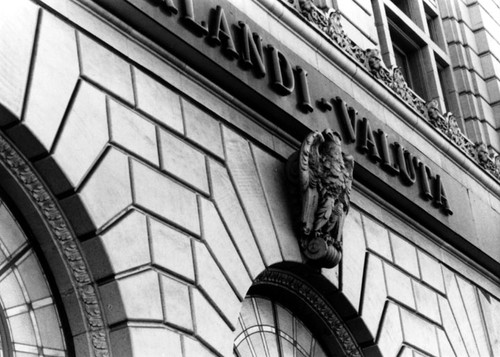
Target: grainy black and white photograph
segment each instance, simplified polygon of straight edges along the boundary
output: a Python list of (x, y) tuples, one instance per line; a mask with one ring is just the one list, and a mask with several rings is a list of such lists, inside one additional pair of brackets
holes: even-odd
[(500, 0), (0, 0), (0, 357), (500, 357), (500, 36)]

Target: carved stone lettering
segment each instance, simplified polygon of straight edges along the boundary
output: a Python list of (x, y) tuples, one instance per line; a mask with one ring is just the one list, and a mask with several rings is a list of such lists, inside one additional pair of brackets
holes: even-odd
[(279, 94), (284, 96), (289, 95), (293, 92), (295, 85), (293, 70), (291, 65), (282, 52), (272, 45), (267, 45), (271, 56), (272, 68), (272, 86), (275, 91)]

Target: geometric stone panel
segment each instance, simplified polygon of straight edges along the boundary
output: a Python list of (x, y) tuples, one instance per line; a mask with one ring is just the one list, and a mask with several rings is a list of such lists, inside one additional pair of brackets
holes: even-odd
[(438, 356), (439, 354), (439, 349), (436, 334), (436, 326), (430, 323), (417, 315), (412, 313), (405, 309), (401, 309), (401, 319), (403, 329), (404, 341), (409, 344), (410, 344), (431, 355)]
[[(146, 218), (140, 213), (136, 211), (132, 212), (114, 223), (112, 227), (100, 236), (84, 242), (84, 246), (87, 253), (88, 260), (90, 265), (93, 269), (94, 278), (99, 279), (150, 263), (149, 246), (146, 222)], [(103, 263), (109, 259), (109, 265)], [(122, 248), (127, 246), (127, 250)]]
[(182, 104), (183, 111), (186, 128), (186, 136), (212, 153), (222, 159), (224, 155), (223, 150), (220, 123), (210, 115), (193, 104), (183, 99)]
[(204, 244), (195, 241), (194, 248), (194, 255), (196, 259), (196, 271), (197, 285), (204, 290), (229, 323), (231, 327), (234, 327), (236, 322), (241, 305), (239, 299), (212, 257)]
[(442, 293), (445, 293), (445, 289), (441, 266), (439, 262), (434, 258), (420, 250), (417, 250), (419, 262), (420, 270), (421, 268), (422, 279), (427, 283)]
[(263, 188), (260, 182), (249, 144), (245, 139), (235, 133), (235, 132), (224, 127), (223, 133), (229, 171), (235, 183), (235, 187), (241, 198), (242, 203), (260, 248), (263, 254), (265, 264), (270, 265), (282, 261), (283, 259), (280, 247), (278, 242)]
[(365, 234), (367, 243), (367, 247), (377, 253), (384, 257), (390, 261), (392, 261), (391, 245), (390, 244), (389, 237), (387, 229), (378, 223), (371, 219), (363, 215), (363, 221), (365, 230)]
[(107, 90), (118, 96), (130, 104), (134, 104), (134, 98), (130, 65), (118, 56), (85, 35), (78, 33), (79, 43), (80, 47), (82, 76), (98, 84)]
[(445, 332), (437, 327), (437, 333), (440, 350), (441, 356), (444, 357), (455, 357), (456, 355)]
[(443, 268), (448, 301), (458, 325), (458, 327), (466, 348), (470, 356), (479, 356), (479, 353), (474, 336), (461, 294), (459, 290), (455, 274), (453, 274), (448, 268)]
[(237, 195), (227, 172), (225, 168), (211, 159), (209, 162), (209, 169), (214, 200), (222, 219), (226, 225), (228, 232), (234, 240), (235, 245), (239, 251), (243, 253), (242, 257), (251, 274), (253, 279), (264, 270), (264, 265), (262, 256)]
[(135, 160), (131, 160), (134, 198), (134, 203), (139, 206), (152, 212), (183, 227), (196, 235), (200, 235), (200, 229), (196, 196), (192, 191), (185, 188), (164, 175)]
[(111, 99), (108, 99), (108, 104), (110, 127), (110, 138), (111, 142), (115, 143), (129, 150), (155, 165), (159, 166), (157, 143), (155, 126), (150, 122), (146, 120), (131, 110)]
[(486, 292), (479, 290), (478, 293), (480, 301), (481, 309), (482, 310), (485, 322), (485, 326), (488, 334), (493, 356), (500, 356), (500, 327), (499, 323), (500, 319), (500, 302)]
[(189, 287), (177, 280), (162, 275), (160, 277), (165, 319), (166, 322), (190, 331), (193, 331), (193, 324), (192, 317)]
[(385, 356), (396, 356), (402, 346), (403, 338), (401, 327), (400, 315), (398, 306), (393, 303), (388, 303), (380, 329), (379, 336), (377, 343), (384, 357)]
[(184, 357), (192, 356), (201, 357), (217, 357), (215, 354), (211, 352), (198, 341), (194, 339), (184, 336), (183, 341), (183, 345)]
[(136, 326), (126, 326), (114, 331), (110, 333), (110, 337), (113, 354), (113, 356), (126, 357), (135, 357), (139, 356), (148, 357), (165, 356), (168, 350), (168, 357), (183, 357), (180, 335), (164, 327)]
[(193, 304), (195, 320), (196, 336), (206, 343), (211, 346), (223, 356), (232, 356), (233, 339), (233, 335), (232, 331), (201, 293), (197, 290), (193, 290)]
[(41, 20), (36, 56), (24, 118), (24, 123), (39, 140), (46, 151), (50, 151), (54, 139), (62, 121), (79, 76), (79, 67), (77, 51), (75, 30), (48, 12), (43, 12)]
[(58, 141), (54, 143), (55, 147), (53, 156), (74, 187), (80, 183), (84, 176), (103, 149), (108, 140), (108, 128), (106, 116), (106, 107), (104, 94), (99, 90), (85, 82), (81, 82), (73, 104), (65, 121)]
[(233, 243), (226, 230), (213, 203), (205, 199), (199, 198), (202, 221), (202, 237), (207, 243), (216, 258), (235, 287), (240, 299), (244, 298), (252, 282), (246, 269), (242, 262), (240, 256), (236, 250)]
[(381, 259), (369, 253), (367, 261), (364, 285), (364, 292), (361, 303), (361, 315), (369, 330), (373, 336), (377, 336), (378, 326), (383, 313), (384, 305), (387, 299), (387, 294), (385, 284), (384, 272)]
[(365, 258), (366, 256), (366, 248), (362, 222), (360, 213), (351, 207), (350, 211), (345, 220), (343, 231), (343, 255), (341, 263), (342, 269), (342, 291), (349, 300), (354, 308), (358, 310), (360, 303), (360, 298), (363, 280)]
[(476, 288), (471, 284), (457, 275), (457, 280), (459, 288), (466, 310), (479, 351), (479, 356), (485, 356), (489, 355), (488, 340), (485, 329), (481, 311), (479, 309), (479, 302), (476, 293)]
[(200, 152), (168, 132), (160, 129), (159, 134), (159, 138), (161, 157), (161, 169), (179, 178), (206, 194), (209, 194), (207, 172), (205, 156)]
[(440, 313), (438, 304), (437, 295), (435, 292), (424, 285), (416, 281), (413, 281), (413, 286), (416, 302), (417, 311), (433, 321), (438, 324), (442, 324), (441, 323)]
[(18, 0), (16, 1), (0, 1), (0, 79), (0, 112), (2, 112), (3, 106), (14, 115), (19, 118), (21, 114), (27, 80), (33, 47), (38, 17), (39, 8), (31, 2)]
[(188, 280), (193, 281), (195, 280), (191, 242), (190, 237), (184, 233), (162, 223), (154, 219), (149, 219), (150, 236), (151, 244), (151, 255), (153, 264), (176, 274)]
[(122, 152), (112, 149), (106, 153), (104, 158), (96, 169), (85, 183), (81, 189), (80, 196), (86, 208), (96, 227), (100, 227), (132, 203), (132, 196), (130, 183), (128, 159)]
[(384, 262), (384, 267), (387, 285), (388, 296), (401, 303), (406, 305), (415, 310), (415, 303), (413, 291), (412, 284), (410, 277), (404, 273), (390, 265)]
[(99, 287), (103, 303), (106, 308), (106, 314), (108, 323), (113, 324), (130, 320), (138, 320), (163, 321), (163, 316), (158, 274), (153, 269), (133, 275), (130, 275)]
[(394, 260), (395, 264), (414, 276), (419, 277), (419, 268), (417, 258), (416, 250), (414, 246), (402, 238), (391, 232), (390, 234), (391, 240), (394, 256)]
[(136, 89), (137, 107), (138, 110), (151, 116), (156, 120), (182, 134), (184, 131), (184, 126), (182, 118), (182, 114), (179, 96), (171, 90), (145, 74), (141, 71), (133, 68)]
[(255, 145), (251, 146), (266, 199), (269, 205), (271, 216), (283, 254), (284, 260), (289, 261), (302, 262), (302, 259), (296, 234), (293, 229), (294, 227), (294, 218), (292, 217), (293, 207), (291, 206), (290, 197), (287, 190), (287, 184), (285, 178), (285, 163), (277, 159)]
[(465, 345), (459, 330), (457, 322), (454, 317), (449, 304), (447, 300), (443, 296), (438, 296), (441, 314), (443, 322), (443, 327), (454, 350), (457, 356), (468, 356), (467, 349), (466, 351)]

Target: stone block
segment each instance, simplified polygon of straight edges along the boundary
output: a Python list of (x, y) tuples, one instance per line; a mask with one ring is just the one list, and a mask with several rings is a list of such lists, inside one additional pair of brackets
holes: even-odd
[(443, 327), (455, 352), (456, 356), (468, 356), (468, 354), (458, 328), (457, 322), (452, 312), (449, 304), (447, 300), (442, 296), (438, 295), (439, 305), (443, 323)]
[(477, 348), (471, 326), (465, 309), (464, 302), (460, 293), (456, 279), (456, 276), (449, 269), (445, 268), (444, 271), (444, 277), (448, 301), (452, 311), (453, 315), (457, 321), (457, 325), (468, 353), (471, 356), (479, 356), (479, 352)]
[[(137, 267), (144, 265), (149, 264), (151, 260), (149, 252), (149, 248), (146, 219), (142, 214), (136, 211), (132, 211), (98, 238), (84, 242), (84, 248), (87, 253), (87, 260), (92, 268), (93, 275), (95, 279), (100, 279)], [(127, 246), (127, 250), (122, 248)], [(107, 260), (107, 264), (103, 262)]]
[(226, 226), (233, 239), (238, 250), (242, 253), (242, 257), (251, 274), (253, 279), (264, 270), (264, 265), (262, 256), (252, 232), (250, 228), (244, 212), (228, 174), (225, 168), (214, 161), (210, 161), (209, 164), (213, 196), (217, 207)]
[(201, 357), (216, 357), (216, 355), (215, 354), (211, 352), (198, 341), (192, 338), (190, 338), (184, 335), (183, 342), (184, 357), (194, 356)]
[(82, 76), (98, 84), (113, 94), (119, 97), (130, 104), (134, 105), (134, 96), (132, 82), (131, 68), (129, 64), (121, 58), (100, 44), (89, 38), (85, 35), (78, 33), (78, 37), (80, 49), (80, 57)]
[(184, 126), (182, 118), (180, 99), (178, 95), (164, 85), (156, 81), (139, 70), (134, 68), (134, 75), (136, 91), (137, 105), (138, 110), (148, 114), (161, 123), (181, 133), (184, 133)]
[(114, 354), (121, 357), (127, 357), (142, 356), (146, 357), (163, 356), (168, 352), (168, 357), (182, 357), (181, 336), (177, 333), (163, 327), (144, 327), (128, 326), (117, 330), (111, 331), (110, 336), (111, 348)]
[(500, 320), (500, 302), (488, 293), (484, 291), (478, 290), (478, 293), (481, 309), (483, 313), (485, 326), (488, 334), (493, 355), (494, 356), (500, 355), (500, 327), (498, 323)]
[(151, 253), (153, 263), (164, 269), (171, 271), (191, 281), (195, 281), (191, 241), (189, 236), (161, 223), (155, 219), (150, 219)]
[(186, 136), (204, 148), (220, 158), (224, 157), (221, 134), (220, 123), (212, 116), (197, 106), (186, 100), (182, 100), (182, 105), (184, 117)]
[(437, 334), (440, 352), (440, 355), (444, 357), (455, 357), (456, 355), (446, 334), (442, 329), (438, 328), (437, 329)]
[(158, 275), (154, 270), (149, 270), (117, 280), (116, 280), (101, 286), (99, 288), (103, 304), (106, 308), (106, 315), (108, 323), (112, 324), (129, 320), (163, 321), (163, 316)]
[(417, 311), (431, 320), (441, 325), (441, 320), (437, 297), (436, 293), (422, 284), (416, 281), (413, 281), (413, 288), (415, 296), (416, 303), (416, 307)]
[(161, 169), (179, 178), (206, 194), (209, 194), (207, 171), (205, 157), (201, 152), (195, 149), (178, 138), (164, 130), (159, 130), (159, 136), (161, 159)]
[(399, 267), (403, 269), (407, 272), (418, 278), (420, 277), (417, 256), (416, 248), (410, 243), (402, 238), (391, 232), (390, 235), (394, 257), (394, 261)]
[(400, 316), (399, 309), (397, 305), (390, 302), (387, 306), (381, 325), (377, 344), (381, 351), (384, 356), (396, 356), (401, 348), (403, 340), (403, 333), (402, 335)]
[(414, 346), (430, 355), (439, 356), (439, 349), (436, 335), (435, 326), (417, 315), (404, 309), (400, 309), (403, 332), (404, 342)]
[(204, 290), (217, 307), (222, 313), (227, 321), (231, 324), (231, 329), (235, 326), (241, 306), (240, 301), (229, 284), (227, 279), (223, 274), (208, 251), (204, 244), (196, 242), (194, 245), (195, 259), (195, 264), (197, 284)]
[(75, 30), (49, 13), (44, 12), (42, 17), (32, 79), (25, 111), (24, 122), (38, 139), (46, 151), (50, 150), (67, 108), (70, 104), (70, 100), (79, 76), (79, 66)]
[(134, 203), (152, 212), (183, 227), (196, 235), (200, 235), (200, 230), (196, 197), (194, 193), (154, 170), (134, 160), (132, 162), (132, 170), (134, 193)]
[(471, 326), (479, 352), (480, 357), (489, 355), (488, 339), (483, 320), (475, 287), (469, 282), (457, 276), (457, 282)]
[(189, 331), (193, 331), (193, 323), (192, 318), (190, 294), (188, 286), (174, 279), (164, 276), (160, 276), (162, 296), (162, 298), (164, 309), (164, 318), (165, 322), (181, 327)]
[[(29, 72), (35, 35), (38, 19), (39, 8), (34, 3), (26, 1), (5, 1), (0, 4), (0, 79), (0, 115), (6, 110), (11, 113), (20, 120)], [(6, 124), (3, 114), (0, 120), (0, 125)]]
[(399, 270), (388, 264), (384, 262), (384, 269), (386, 278), (387, 286), (388, 296), (401, 303), (414, 309), (415, 309), (415, 303), (412, 286), (411, 278)]
[(256, 146), (252, 145), (252, 150), (266, 199), (269, 205), (270, 213), (281, 248), (284, 260), (289, 261), (302, 262), (302, 259), (299, 247), (296, 233), (294, 230), (295, 224), (294, 222), (292, 202), (287, 189), (288, 185), (285, 175), (285, 163), (273, 157)]
[(109, 99), (108, 104), (110, 127), (110, 138), (112, 142), (117, 144), (138, 155), (142, 158), (157, 166), (159, 165), (158, 152), (155, 126), (148, 121), (142, 118), (131, 110), (113, 100)]
[(379, 254), (390, 261), (392, 261), (392, 255), (388, 232), (386, 228), (381, 225), (373, 220), (363, 215), (363, 220), (365, 232), (367, 248)]
[(231, 330), (214, 309), (202, 295), (199, 291), (195, 290), (193, 292), (193, 306), (195, 313), (196, 336), (197, 336), (217, 351), (223, 356), (231, 356), (232, 353), (234, 337)]
[(111, 149), (105, 154), (104, 158), (96, 169), (82, 187), (80, 193), (80, 197), (96, 227), (100, 227), (132, 203), (132, 196), (130, 184), (128, 158), (123, 154), (115, 149)]
[(381, 259), (370, 253), (368, 256), (367, 265), (365, 276), (364, 287), (361, 305), (361, 315), (372, 335), (373, 336), (377, 336), (378, 328), (379, 324), (387, 297), (384, 273)]
[(238, 252), (235, 247), (223, 224), (217, 211), (213, 203), (200, 197), (199, 201), (201, 210), (202, 230), (202, 237), (207, 243), (215, 257), (235, 288), (240, 299), (244, 298), (252, 282), (239, 254), (243, 254), (245, 252)]
[(72, 106), (66, 119), (59, 138), (57, 142), (55, 142), (54, 157), (56, 161), (61, 167), (71, 183), (75, 187), (79, 184), (98, 157), (108, 140), (108, 129), (106, 115), (105, 97), (103, 93), (84, 81), (79, 88)]
[(360, 305), (360, 298), (362, 287), (366, 249), (365, 241), (361, 216), (359, 212), (351, 207), (350, 211), (346, 218), (344, 225), (343, 240), (343, 255), (341, 263), (342, 265), (342, 291), (347, 297), (353, 306), (358, 310)]
[(224, 143), (226, 151), (228, 167), (235, 184), (236, 189), (240, 196), (244, 208), (254, 233), (259, 246), (263, 254), (266, 265), (270, 265), (279, 262), (283, 260), (282, 253), (276, 235), (265, 196), (250, 149), (249, 143), (234, 132), (224, 127)]

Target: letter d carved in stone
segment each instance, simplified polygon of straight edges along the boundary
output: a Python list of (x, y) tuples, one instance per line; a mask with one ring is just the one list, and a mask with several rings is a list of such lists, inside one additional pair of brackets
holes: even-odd
[(346, 155), (342, 152), (340, 135), (327, 128), (323, 133), (315, 132), (309, 134), (302, 144), (300, 150), (291, 155), (287, 163), (287, 174), (292, 187), (293, 193), (300, 206), (299, 221), (299, 242), (302, 253), (307, 257), (312, 264), (319, 267), (332, 268), (340, 262), (342, 245), (342, 231), (345, 218), (348, 213), (350, 204), (350, 194), (353, 176), (354, 160), (351, 155)]

